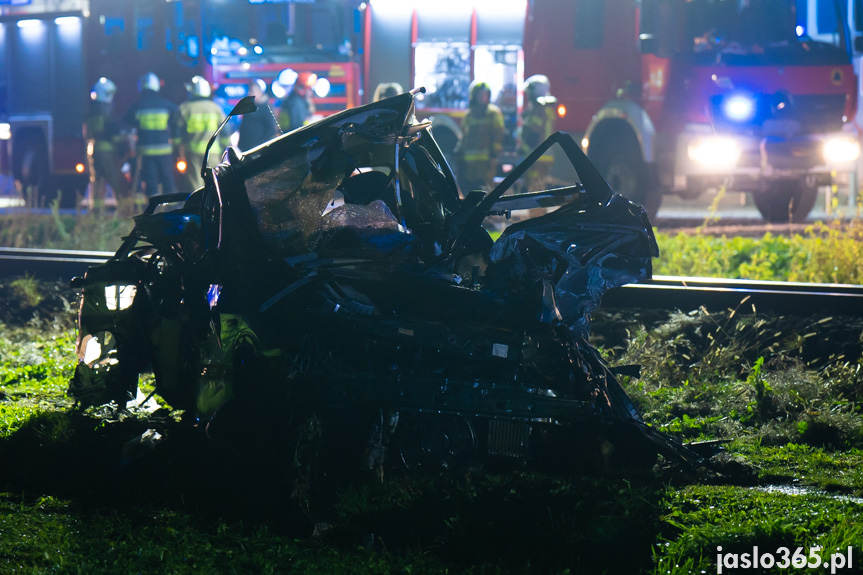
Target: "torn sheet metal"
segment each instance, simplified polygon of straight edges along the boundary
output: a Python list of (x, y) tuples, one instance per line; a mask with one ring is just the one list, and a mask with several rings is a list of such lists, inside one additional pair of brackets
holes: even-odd
[[(245, 155), (229, 148), (217, 168), (204, 170), (206, 186), (187, 197), (155, 197), (113, 258), (85, 275), (79, 325), (79, 364), (68, 392), (86, 406), (135, 397), (138, 372), (152, 367), (158, 394), (172, 406), (213, 425), (231, 405), (279, 406), (287, 425), (319, 424), (357, 438), (356, 461), (380, 463), (386, 453), (412, 467), (429, 460), (441, 465), (472, 458), (549, 462), (590, 460), (599, 445), (615, 444), (618, 454), (637, 453), (644, 444), (676, 461), (698, 464), (700, 457), (669, 437), (648, 428), (600, 354), (589, 344), (589, 316), (609, 288), (651, 277), (651, 259), (658, 255), (652, 228), (642, 208), (613, 193), (568, 134), (556, 133), (518, 165), (493, 192), (462, 193), (427, 124), (416, 123), (410, 93), (339, 113), (275, 139)], [(516, 191), (522, 176), (547, 149), (557, 144), (569, 159), (578, 177), (563, 189)], [(500, 215), (520, 217), (495, 240), (483, 225)], [(529, 218), (539, 206), (544, 215)]]

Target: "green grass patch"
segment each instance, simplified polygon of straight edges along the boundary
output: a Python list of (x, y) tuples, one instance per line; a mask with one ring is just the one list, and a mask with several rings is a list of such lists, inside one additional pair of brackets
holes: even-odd
[[(833, 496), (824, 493), (800, 492), (792, 494), (759, 488), (743, 488), (731, 486), (694, 485), (670, 491), (666, 500), (661, 530), (655, 551), (657, 573), (717, 573), (717, 553), (751, 553), (756, 545), (761, 553), (772, 553), (777, 561), (786, 555), (780, 548), (786, 548), (790, 557), (799, 547), (808, 558), (809, 548), (820, 546), (822, 559), (837, 551), (846, 553), (849, 546), (859, 555), (863, 537), (863, 524), (858, 520), (863, 512), (863, 501)], [(775, 567), (766, 572), (779, 573), (790, 571)]]
[(661, 255), (654, 265), (654, 273), (664, 275), (736, 278), (755, 280), (860, 284), (863, 280), (863, 221), (855, 219), (848, 222), (817, 223), (807, 227), (804, 232), (787, 235), (775, 235), (769, 232), (759, 238), (718, 236), (705, 233), (672, 235), (656, 233)]
[(59, 213), (56, 208), (49, 214), (27, 212), (0, 215), (0, 245), (10, 247), (104, 251), (114, 252), (119, 246), (122, 237), (128, 235), (134, 226), (130, 216), (140, 212), (134, 206), (127, 206), (116, 212), (110, 213), (100, 213), (92, 212), (68, 215)]

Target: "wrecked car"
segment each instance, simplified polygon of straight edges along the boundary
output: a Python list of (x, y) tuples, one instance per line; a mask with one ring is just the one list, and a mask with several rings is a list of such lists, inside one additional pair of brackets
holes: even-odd
[[(610, 367), (588, 340), (590, 315), (607, 289), (649, 277), (658, 249), (644, 209), (614, 193), (568, 134), (555, 133), (490, 192), (462, 193), (429, 128), (414, 117), (414, 93), (408, 93), (333, 115), (245, 152), (228, 148), (217, 168), (202, 168), (206, 186), (192, 193), (153, 197), (114, 256), (74, 283), (82, 290), (77, 347), (79, 362), (68, 392), (83, 406), (125, 402), (136, 396), (140, 373), (152, 370), (157, 394), (195, 425), (212, 433), (231, 418), (272, 417), (274, 404), (285, 428), (315, 430), (322, 443), (338, 444), (344, 457), (371, 469), (389, 460), (411, 467), (456, 465), (472, 461), (554, 465), (662, 456), (694, 465), (702, 460), (698, 452), (647, 426)], [(578, 177), (569, 186), (514, 194), (513, 184), (552, 145), (560, 146)], [(511, 223), (493, 240), (483, 222), (517, 213), (541, 215)], [(231, 114), (248, 113), (255, 106), (244, 99)]]

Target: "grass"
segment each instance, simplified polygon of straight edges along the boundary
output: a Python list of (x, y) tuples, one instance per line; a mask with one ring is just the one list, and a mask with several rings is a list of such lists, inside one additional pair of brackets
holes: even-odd
[(120, 243), (120, 238), (132, 231), (133, 223), (130, 216), (141, 212), (130, 198), (122, 202), (119, 210), (115, 212), (93, 212), (73, 214), (61, 214), (55, 202), (49, 214), (27, 211), (0, 215), (0, 246), (23, 248), (63, 249), (97, 251), (115, 251)]
[(786, 547), (792, 554), (799, 547), (806, 556), (812, 547), (822, 547), (820, 555), (825, 561), (832, 552), (846, 552), (849, 546), (857, 553), (863, 537), (863, 525), (859, 520), (863, 504), (849, 502), (820, 493), (794, 495), (758, 489), (742, 489), (732, 486), (694, 485), (672, 491), (664, 501), (665, 513), (661, 518), (662, 526), (656, 553), (656, 571), (663, 573), (715, 573), (717, 569), (716, 557), (720, 547), (723, 553), (750, 553), (755, 545), (763, 553), (772, 553), (777, 560), (783, 555), (779, 548)]
[[(593, 325), (595, 340), (612, 364), (640, 363), (643, 376), (622, 382), (651, 424), (685, 440), (722, 439), (730, 441), (710, 468), (691, 473), (661, 463), (651, 470), (595, 476), (565, 475), (520, 470), (405, 473), (394, 467), (383, 480), (358, 475), (350, 481), (332, 481), (318, 505), (307, 507), (294, 495), (296, 474), (284, 446), (266, 440), (254, 445), (215, 445), (165, 413), (117, 413), (107, 409), (75, 410), (64, 392), (74, 366), (74, 296), (63, 287), (18, 277), (0, 285), (0, 573), (462, 573), (485, 574), (546, 573), (715, 573), (717, 546), (728, 552), (746, 552), (755, 544), (763, 551), (820, 545), (826, 553), (853, 547), (856, 568), (838, 573), (859, 573), (863, 539), (863, 410), (860, 400), (863, 389), (863, 318), (766, 316), (744, 308), (709, 314), (705, 312), (596, 313)], [(150, 450), (128, 450), (127, 440), (155, 428), (167, 438)]]
[(716, 236), (705, 234), (694, 235), (680, 233), (675, 235), (657, 234), (661, 255), (654, 265), (654, 273), (662, 275), (683, 275), (701, 277), (726, 277), (756, 280), (863, 284), (863, 221), (854, 219), (847, 223), (820, 223), (808, 226), (802, 234), (776, 235), (768, 232), (760, 238)]

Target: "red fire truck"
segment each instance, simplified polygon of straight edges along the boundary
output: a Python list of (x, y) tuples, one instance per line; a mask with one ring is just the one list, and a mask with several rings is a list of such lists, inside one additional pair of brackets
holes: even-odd
[(414, 0), (371, 0), (369, 4), (362, 4), (359, 10), (362, 26), (362, 43), (359, 50), (363, 81), (364, 102), (371, 102), (376, 86), (383, 83), (397, 82), (406, 90), (422, 86), (428, 91), (417, 100), (417, 116), (432, 119), (435, 138), (447, 155), (451, 154), (460, 137), (460, 122), (468, 106), (468, 87), (476, 79), (490, 84), (492, 100), (501, 106), (510, 132), (514, 135), (524, 69), (522, 43), (522, 36), (527, 0), (440, 0), (429, 2)]
[(305, 3), (253, 0), (0, 0), (0, 134), (3, 169), (26, 188), (36, 189), (49, 200), (62, 188), (65, 205), (86, 187), (85, 148), (81, 131), (89, 90), (99, 77), (108, 77), (119, 87), (113, 106), (120, 115), (137, 96), (137, 79), (150, 70), (163, 79), (162, 94), (178, 103), (186, 97), (184, 86), (196, 73), (218, 83), (216, 96), (226, 107), (244, 94), (250, 80), (260, 80), (276, 93), (282, 87), (273, 80), (283, 71), (283, 79), (293, 72), (311, 69), (321, 77), (322, 85), (316, 97), (319, 111), (326, 114), (355, 104), (357, 73), (346, 33), (352, 10), (340, 0), (320, 0)]
[(524, 31), (525, 75), (540, 73), (549, 76), (553, 93), (569, 112), (557, 127), (583, 136), (582, 144), (615, 189), (657, 211), (663, 194), (678, 194), (688, 199), (721, 187), (750, 193), (761, 214), (769, 221), (803, 220), (813, 207), (819, 186), (831, 184), (831, 172), (852, 169), (859, 154), (859, 143), (842, 127), (853, 120), (857, 105), (857, 82), (851, 61), (851, 42), (840, 0), (531, 0)]
[(208, 37), (206, 46), (209, 64), (209, 79), (217, 85), (216, 97), (231, 107), (245, 94), (251, 81), (261, 82), (276, 99), (282, 98), (300, 72), (313, 72), (318, 78), (312, 94), (318, 116), (325, 116), (359, 104), (360, 74), (352, 40), (355, 35), (353, 2), (345, 0), (247, 0), (243, 3), (212, 0), (197, 0), (203, 3), (203, 22), (219, 22), (225, 30), (219, 37)]

